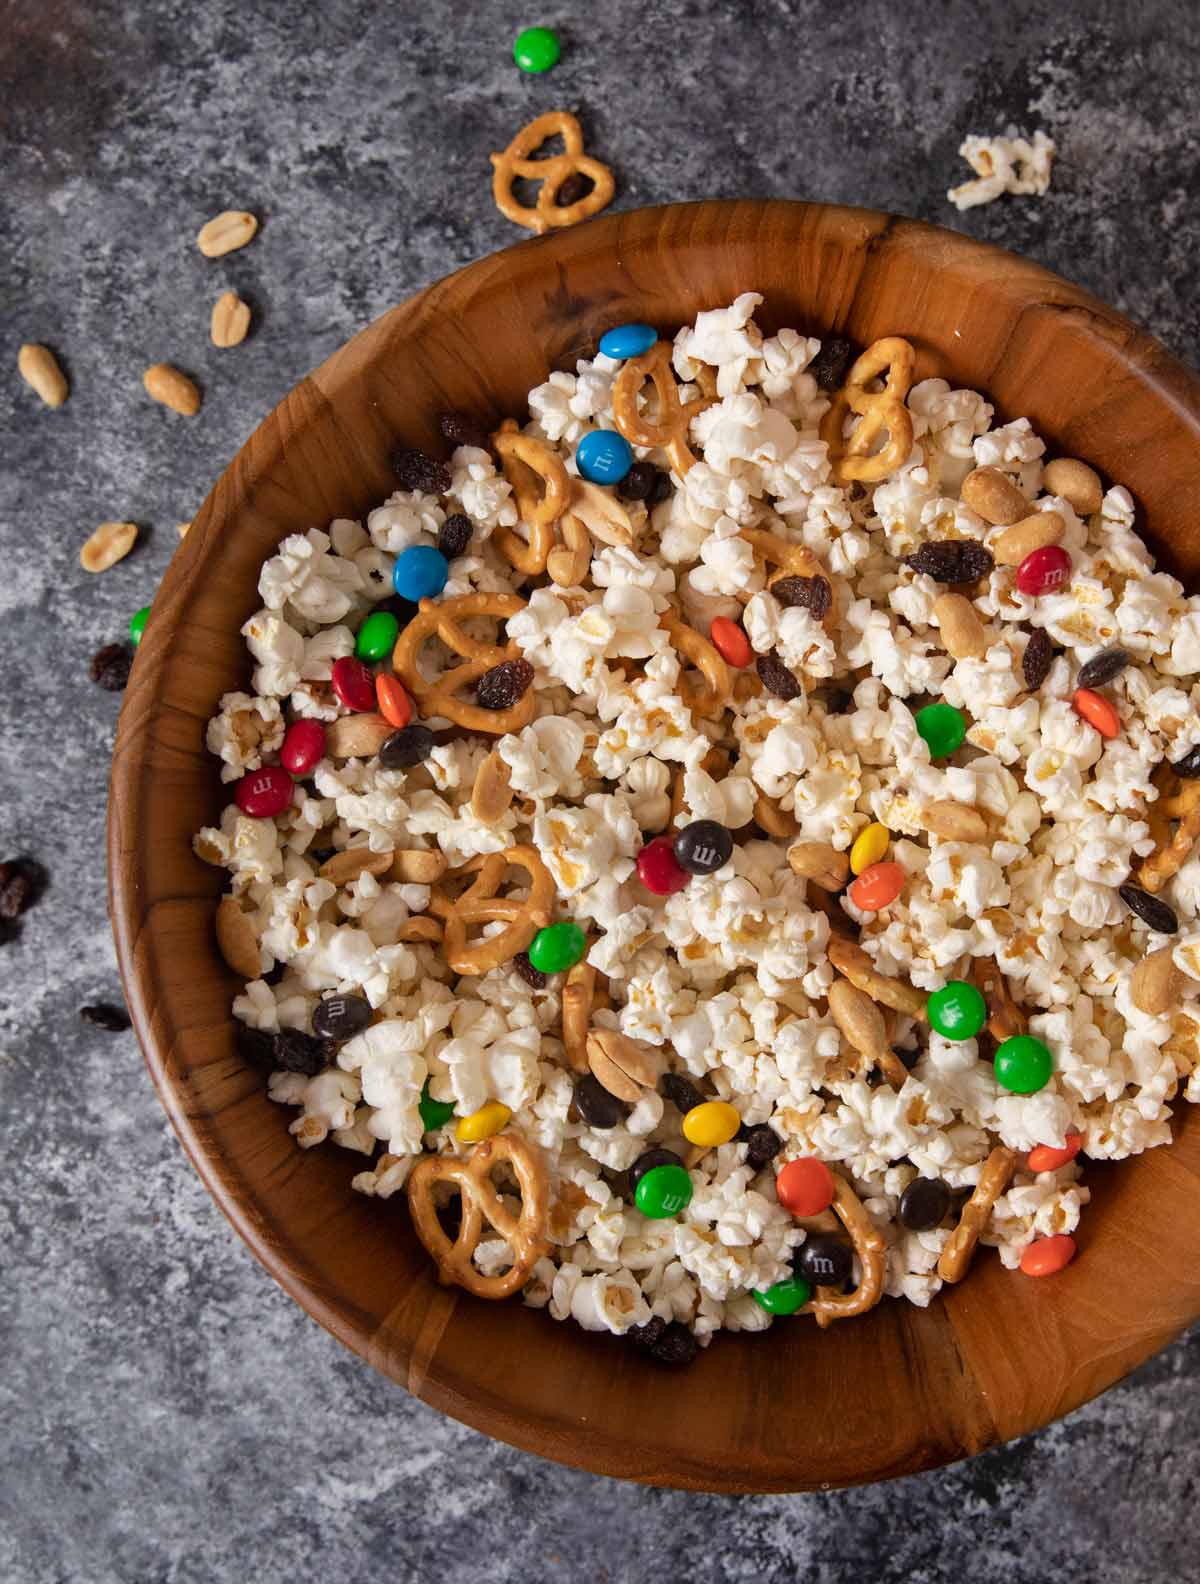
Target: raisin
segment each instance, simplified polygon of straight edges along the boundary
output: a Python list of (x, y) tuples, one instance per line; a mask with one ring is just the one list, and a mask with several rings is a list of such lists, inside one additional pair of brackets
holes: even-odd
[(640, 461), (633, 465), (618, 486), (618, 493), (625, 499), (636, 501), (646, 500), (654, 489), (661, 472), (652, 462)]
[(823, 340), (816, 356), (809, 365), (807, 372), (812, 374), (821, 390), (834, 391), (841, 387), (858, 351), (855, 344), (845, 337), (831, 336)]
[(86, 1022), (107, 1032), (122, 1032), (130, 1028), (131, 1022), (128, 1014), (123, 1008), (107, 1003), (85, 1005), (80, 1008), (80, 1017)]
[(685, 1326), (677, 1322), (670, 1322), (649, 1349), (651, 1356), (661, 1363), (673, 1366), (682, 1366), (692, 1363), (699, 1350), (699, 1345), (693, 1333)]
[(884, 1081), (884, 1074), (877, 1068), (873, 1067), (866, 1073), (865, 1078), (866, 1085), (871, 1089), (878, 1088)]
[(902, 559), (915, 572), (929, 576), (936, 581), (948, 584), (969, 584), (989, 575), (994, 567), (994, 558), (987, 548), (974, 539), (960, 540), (928, 541)]
[(920, 1048), (916, 1047), (910, 1049), (901, 1047), (893, 1047), (893, 1052), (907, 1070), (911, 1071), (916, 1065), (921, 1053)]
[(672, 489), (670, 474), (665, 471), (659, 470), (652, 490), (646, 501), (647, 506), (651, 508), (663, 502), (670, 496)]
[(485, 428), (466, 415), (458, 412), (442, 412), (438, 418), (438, 426), (443, 436), (455, 446), (467, 446), (486, 451), (490, 450), (490, 437)]
[(1200, 778), (1200, 744), (1190, 750), (1171, 766), (1174, 773), (1185, 779), (1191, 779)]
[(683, 1075), (668, 1071), (661, 1076), (659, 1084), (660, 1091), (676, 1108), (683, 1115), (703, 1103), (704, 1097), (696, 1086)]
[(299, 1030), (283, 1029), (275, 1036), (273, 1055), (276, 1066), (286, 1070), (314, 1077), (328, 1065), (329, 1049), (325, 1042)]
[(814, 692), (812, 696), (813, 701), (820, 704), (829, 715), (843, 715), (850, 710), (854, 702), (853, 692), (847, 688), (832, 686), (828, 686)]
[(586, 197), (594, 187), (593, 181), (577, 170), (568, 175), (555, 194), (555, 201), (558, 207), (569, 207)]
[(761, 1124), (745, 1129), (745, 1141), (747, 1145), (746, 1163), (755, 1171), (763, 1170), (778, 1154), (783, 1146), (783, 1142), (773, 1128), (765, 1124)]
[(1034, 692), (1039, 688), (1047, 676), (1055, 655), (1054, 647), (1045, 629), (1035, 629), (1030, 637), (1022, 658), (1022, 671), (1027, 691)]
[(446, 518), (439, 532), (437, 543), (437, 548), (447, 560), (452, 560), (462, 555), (468, 546), (473, 531), (470, 519), (465, 514), (457, 513)]
[(1086, 689), (1096, 689), (1111, 683), (1133, 661), (1129, 652), (1118, 646), (1112, 646), (1094, 656), (1081, 667), (1075, 686)]
[(235, 1045), (238, 1053), (247, 1064), (269, 1072), (275, 1068), (275, 1038), (271, 1033), (240, 1023), (235, 1024)]
[(17, 919), (33, 902), (34, 884), (19, 862), (0, 862), (0, 919), (8, 921)]
[(398, 595), (392, 595), (374, 605), (374, 609), (394, 615), (401, 631), (419, 614), (419, 605)]
[(799, 607), (808, 610), (815, 620), (821, 621), (828, 613), (832, 604), (832, 589), (828, 579), (821, 577), (787, 576), (770, 585), (769, 590), (779, 604), (787, 608)]
[(512, 960), (513, 967), (520, 977), (534, 989), (543, 989), (547, 985), (549, 976), (533, 966), (527, 952), (521, 952), (514, 956)]
[(773, 654), (759, 655), (756, 660), (756, 668), (758, 675), (764, 686), (774, 695), (784, 700), (790, 700), (800, 696), (803, 691), (801, 685), (789, 668)]
[(649, 1322), (643, 1325), (630, 1327), (625, 1334), (627, 1339), (636, 1347), (643, 1349), (650, 1349), (660, 1340), (668, 1323), (660, 1316), (653, 1316)]
[(113, 692), (123, 691), (127, 684), (133, 659), (133, 651), (130, 646), (120, 643), (112, 643), (104, 646), (93, 655), (90, 665), (91, 680), (106, 690)]
[(477, 683), (476, 698), (479, 707), (495, 711), (509, 709), (519, 701), (528, 689), (534, 679), (534, 668), (526, 659), (520, 658), (502, 662), (485, 673)]
[(449, 491), (451, 484), (451, 473), (445, 464), (417, 449), (401, 448), (393, 455), (393, 466), (402, 487), (407, 490), (436, 495), (444, 494)]
[(1152, 931), (1165, 934), (1172, 934), (1178, 931), (1179, 925), (1175, 911), (1167, 902), (1134, 885), (1127, 883), (1118, 887), (1118, 894), (1132, 912), (1142, 919)]

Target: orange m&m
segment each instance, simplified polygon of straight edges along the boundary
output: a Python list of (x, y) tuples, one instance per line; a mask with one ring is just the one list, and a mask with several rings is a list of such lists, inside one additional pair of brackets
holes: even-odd
[(718, 616), (713, 618), (710, 627), (710, 640), (727, 663), (737, 668), (744, 668), (750, 664), (753, 654), (748, 638), (739, 624), (727, 617)]
[(398, 729), (408, 725), (412, 717), (412, 703), (405, 689), (398, 679), (393, 675), (381, 672), (376, 675), (375, 684), (377, 704), (380, 714), (390, 723)]
[(1076, 712), (1108, 740), (1120, 735), (1121, 725), (1119, 713), (1112, 702), (1095, 691), (1081, 688), (1074, 693), (1072, 703)]
[(794, 1215), (801, 1217), (816, 1216), (828, 1209), (834, 1197), (834, 1178), (825, 1163), (816, 1157), (801, 1157), (787, 1163), (776, 1176), (776, 1192), (779, 1203)]
[(856, 907), (865, 912), (878, 911), (887, 906), (899, 896), (907, 878), (905, 869), (901, 864), (889, 861), (872, 864), (861, 872), (849, 888), (848, 895)]
[(1063, 1147), (1040, 1145), (1029, 1151), (1027, 1162), (1028, 1169), (1035, 1173), (1055, 1170), (1073, 1160), (1079, 1152), (1082, 1142), (1081, 1135), (1075, 1130), (1069, 1130), (1066, 1134), (1066, 1141)]
[(1073, 1238), (1065, 1233), (1034, 1240), (1025, 1250), (1020, 1261), (1020, 1268), (1026, 1275), (1038, 1277), (1057, 1273), (1070, 1263), (1076, 1252), (1076, 1245)]

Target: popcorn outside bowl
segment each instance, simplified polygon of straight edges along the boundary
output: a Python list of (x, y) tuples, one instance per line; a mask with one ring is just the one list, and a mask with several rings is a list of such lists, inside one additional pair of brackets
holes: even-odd
[(495, 419), (524, 409), (525, 394), (553, 368), (571, 365), (612, 325), (643, 320), (666, 332), (751, 288), (765, 295), (760, 324), (847, 334), (863, 345), (892, 332), (913, 341), (919, 379), (935, 374), (986, 393), (1004, 416), (1024, 415), (1065, 454), (1082, 458), (1135, 492), (1139, 524), (1162, 563), (1195, 586), (1200, 569), (1200, 381), (1150, 337), (1092, 297), (1027, 261), (944, 230), (866, 210), (782, 202), (712, 202), (613, 215), (488, 257), (422, 292), (363, 331), (286, 396), (219, 479), (165, 577), (127, 689), (115, 751), (109, 821), (111, 910), (130, 1009), (154, 1080), (177, 1132), (218, 1204), (269, 1271), (326, 1329), (414, 1394), (482, 1431), (564, 1463), (657, 1484), (735, 1492), (828, 1488), (927, 1470), (1041, 1426), (1107, 1388), (1200, 1315), (1200, 1117), (1181, 1105), (1175, 1147), (1088, 1170), (1093, 1196), (1076, 1261), (1051, 1282), (1032, 1281), (987, 1258), (925, 1310), (894, 1301), (823, 1333), (807, 1319), (779, 1324), (765, 1336), (721, 1334), (688, 1370), (665, 1370), (625, 1343), (553, 1321), (516, 1301), (493, 1305), (439, 1284), (400, 1199), (378, 1203), (350, 1192), (351, 1163), (336, 1149), (297, 1150), (282, 1109), (235, 1053), (230, 1002), (239, 987), (217, 953), (212, 922), (223, 875), (192, 856), (191, 833), (217, 818), (225, 797), (203, 733), (222, 693), (245, 685), (251, 668), (238, 628), (257, 609), (257, 569), (285, 535), (363, 512), (395, 488), (388, 459), (397, 443), (442, 449), (435, 413), (458, 408)]

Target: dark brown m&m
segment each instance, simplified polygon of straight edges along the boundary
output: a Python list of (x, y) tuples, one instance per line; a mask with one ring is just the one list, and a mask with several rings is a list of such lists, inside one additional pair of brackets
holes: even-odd
[(626, 1115), (626, 1107), (603, 1087), (592, 1073), (588, 1073), (576, 1081), (573, 1098), (575, 1105), (585, 1124), (595, 1129), (606, 1130), (615, 1127)]
[(349, 1040), (369, 1026), (373, 1016), (370, 1004), (365, 997), (354, 994), (334, 994), (321, 999), (312, 1016), (313, 1033), (323, 1039), (340, 1044)]
[(683, 1166), (683, 1161), (678, 1154), (666, 1148), (657, 1147), (646, 1151), (635, 1160), (628, 1170), (628, 1183), (631, 1196), (636, 1190), (637, 1184), (647, 1172), (661, 1166)]
[(674, 839), (673, 848), (675, 858), (680, 867), (691, 874), (704, 875), (713, 873), (728, 863), (733, 851), (733, 836), (727, 828), (713, 820), (700, 820), (692, 822), (679, 831)]
[(841, 1288), (852, 1276), (852, 1254), (849, 1245), (830, 1235), (816, 1235), (808, 1238), (797, 1252), (793, 1264), (798, 1274), (815, 1285)]
[(930, 1230), (940, 1225), (950, 1207), (951, 1196), (948, 1187), (939, 1179), (918, 1177), (905, 1189), (899, 1201), (898, 1216), (902, 1225), (910, 1231), (923, 1231)]

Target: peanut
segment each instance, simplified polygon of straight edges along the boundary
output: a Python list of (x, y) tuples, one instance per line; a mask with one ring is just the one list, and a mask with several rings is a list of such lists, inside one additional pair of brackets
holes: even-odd
[(226, 349), (239, 345), (245, 338), (249, 330), (251, 315), (249, 306), (233, 291), (227, 291), (217, 299), (212, 311), (210, 331), (212, 343), (219, 348)]
[(53, 352), (42, 344), (28, 343), (21, 346), (18, 355), (18, 369), (21, 376), (48, 407), (60, 408), (67, 399), (69, 392), (67, 380)]
[(605, 1089), (618, 1098), (635, 1104), (640, 1100), (644, 1090), (655, 1086), (661, 1071), (661, 1060), (654, 1048), (611, 1030), (593, 1030), (587, 1035), (586, 1050), (588, 1064), (593, 1074)]
[(830, 1013), (844, 1037), (871, 1065), (877, 1065), (895, 1088), (902, 1087), (907, 1077), (907, 1070), (888, 1044), (887, 1027), (882, 1011), (869, 994), (845, 979), (839, 978), (830, 986), (827, 996)]
[(184, 416), (194, 416), (200, 410), (201, 400), (199, 389), (192, 380), (168, 363), (159, 363), (148, 368), (143, 377), (144, 388), (153, 399)]
[(261, 962), (258, 941), (251, 921), (235, 897), (226, 894), (219, 903), (216, 914), (216, 933), (218, 945), (225, 962), (237, 974), (245, 980), (257, 979), (261, 973)]
[(1009, 476), (997, 468), (985, 466), (975, 469), (966, 476), (961, 487), (961, 497), (976, 513), (990, 523), (1005, 526), (1017, 522), (1028, 511), (1028, 501)]
[(635, 535), (632, 519), (620, 501), (589, 481), (576, 480), (568, 515), (578, 518), (594, 539), (611, 546), (632, 546)]
[(1061, 543), (1065, 530), (1065, 524), (1060, 514), (1054, 511), (1034, 512), (1008, 527), (991, 542), (989, 547), (997, 563), (1017, 567), (1032, 551)]
[(987, 641), (985, 628), (971, 601), (960, 593), (945, 593), (936, 600), (933, 607), (945, 649), (955, 659), (980, 658), (986, 651)]
[(471, 805), (472, 813), (479, 822), (490, 827), (497, 824), (512, 804), (514, 795), (510, 783), (510, 767), (494, 748), (479, 767), (472, 790)]
[(446, 874), (447, 860), (439, 849), (413, 850), (398, 850), (392, 855), (391, 874), (393, 879), (406, 883), (432, 884)]
[(133, 547), (138, 533), (137, 524), (126, 522), (107, 522), (101, 524), (86, 540), (80, 551), (80, 562), (85, 571), (95, 574), (107, 570), (126, 556)]
[(1099, 475), (1088, 465), (1077, 459), (1060, 458), (1048, 464), (1044, 469), (1042, 483), (1045, 492), (1064, 498), (1080, 516), (1088, 516), (1099, 510), (1103, 500), (1103, 488)]
[(926, 829), (945, 840), (963, 842), (981, 842), (986, 839), (988, 832), (987, 822), (981, 814), (973, 807), (950, 800), (943, 800), (929, 805), (922, 811), (921, 818)]
[(846, 852), (839, 852), (827, 843), (816, 841), (799, 841), (788, 850), (788, 863), (798, 876), (812, 881), (826, 891), (837, 892), (844, 887), (849, 877), (849, 860)]
[(1179, 1001), (1183, 992), (1184, 977), (1173, 961), (1172, 947), (1164, 947), (1144, 957), (1137, 965), (1131, 978), (1130, 995), (1135, 1005), (1144, 1012), (1154, 1015), (1160, 1015), (1172, 1009)]
[(353, 714), (339, 717), (327, 725), (326, 732), (326, 752), (330, 757), (343, 759), (352, 757), (367, 758), (376, 754), (395, 728), (381, 716), (373, 714)]
[(391, 868), (393, 856), (390, 852), (376, 853), (365, 847), (355, 847), (338, 852), (319, 867), (318, 875), (339, 886), (353, 882), (364, 872), (380, 877)]
[(258, 227), (258, 222), (254, 215), (243, 211), (224, 211), (208, 221), (201, 229), (196, 240), (200, 250), (207, 258), (216, 258), (243, 247), (253, 239)]
[(398, 942), (407, 943), (425, 943), (436, 944), (441, 942), (443, 932), (441, 923), (437, 919), (421, 915), (411, 917), (400, 926), (396, 937)]

